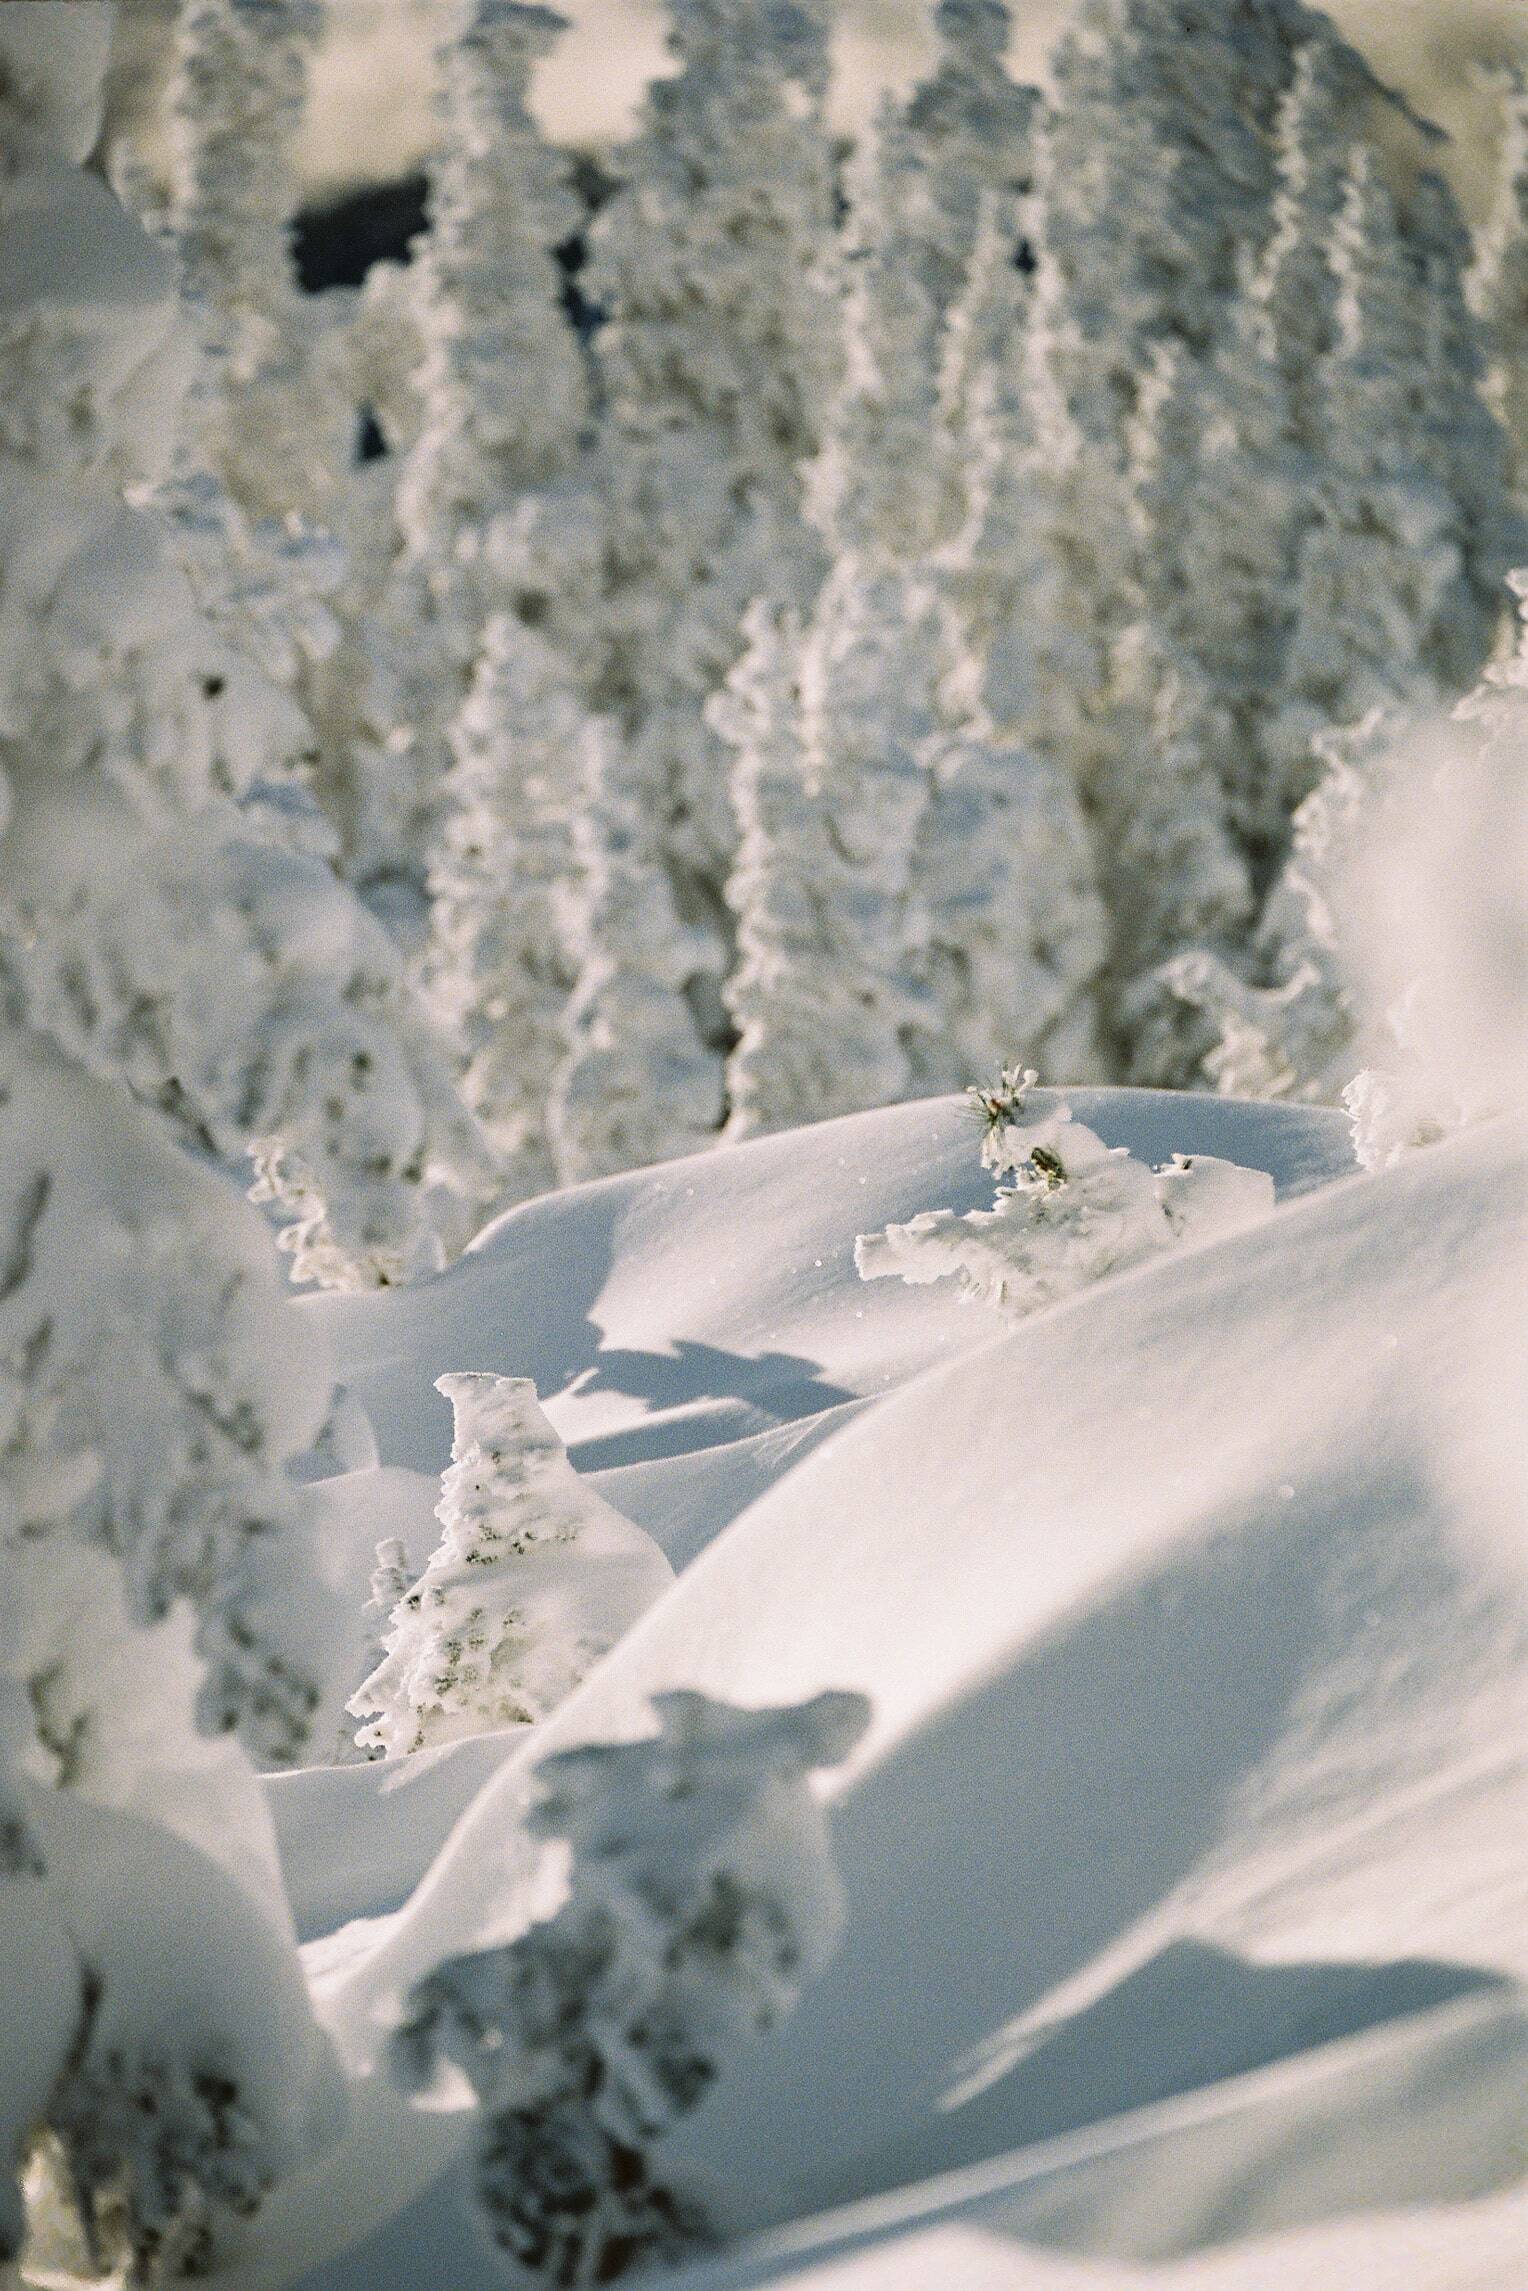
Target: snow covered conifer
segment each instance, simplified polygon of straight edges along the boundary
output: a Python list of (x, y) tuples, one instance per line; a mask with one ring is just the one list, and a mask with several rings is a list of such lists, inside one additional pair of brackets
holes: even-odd
[(1202, 352), (1213, 339), (1236, 281), (1241, 250), (1261, 240), (1275, 186), (1271, 123), (1301, 35), (1315, 20), (1294, 0), (1081, 0), (1052, 58), (1055, 89), (1046, 239), (1061, 272), (1079, 340), (1066, 377), (1073, 408), (1094, 450), (1121, 452), (1124, 430), (1155, 343), (1174, 339)]
[[(25, 284), (0, 322), (0, 369), (6, 413), (0, 432), (0, 759), (10, 799), (0, 851), (0, 930), (25, 1019), (167, 1118), (194, 1147), (234, 1161), (248, 1152), (288, 1218), (301, 1272), (332, 1280), (388, 1280), (441, 1260), (468, 1237), (494, 1185), (492, 1170), (383, 932), (281, 821), (279, 799), (306, 731), (296, 706), (206, 621), (157, 518), (125, 506), (118, 484), (161, 452), (165, 394), (176, 351), (171, 265), (92, 173), (19, 148), (0, 192), (10, 251)], [(60, 258), (59, 218), (68, 217), (67, 259)]]
[(1097, 1064), (1095, 1021), (1090, 990), (1106, 944), (1092, 851), (1076, 795), (1066, 775), (1031, 745), (1002, 738), (990, 716), (977, 716), (928, 750), (929, 793), (912, 860), (921, 922), (920, 973), (931, 1003), (912, 1039), (911, 1058), (916, 1086), (932, 1090), (958, 1087), (960, 1074), (994, 1065), (1016, 1043), (1054, 1079), (1086, 1077)]
[(568, 1183), (698, 1150), (713, 1139), (720, 1120), (721, 1064), (703, 1044), (688, 998), (706, 971), (705, 942), (679, 921), (639, 766), (614, 726), (591, 719), (583, 741), (584, 789), (572, 836), (579, 880), (569, 900), (569, 952), (576, 980), (564, 1012), (566, 1053), (554, 1079), (547, 1109), (547, 1129), (560, 1179)]
[(573, 818), (580, 792), (575, 770), (588, 722), (563, 663), (538, 634), (507, 612), (489, 619), (472, 691), (450, 728), (454, 762), (447, 781), (445, 822), (431, 877), (431, 938), (424, 971), (430, 1002), (464, 1055), (463, 1093), (502, 1161), (504, 1197), (530, 1196), (555, 1182), (555, 1167), (546, 1133), (548, 1093), (566, 1052), (564, 1015), (574, 976), (568, 955), (571, 904), (579, 897), (573, 858)]
[(941, 323), (964, 286), (976, 239), (983, 198), (1010, 198), (1029, 189), (1032, 163), (1031, 138), (1040, 92), (1015, 82), (1006, 61), (1012, 26), (1007, 0), (937, 0), (933, 24), (936, 43), (935, 70), (912, 90), (901, 116), (921, 174), (923, 231), (918, 258), (922, 284)]
[(957, 1274), (963, 1295), (992, 1304), (1013, 1322), (1171, 1248), (1219, 1239), (1262, 1221), (1274, 1208), (1273, 1182), (1266, 1174), (1207, 1156), (1178, 1157), (1156, 1172), (1121, 1148), (1110, 1149), (1063, 1105), (1039, 1120), (1025, 1120), (1024, 1089), (1005, 1074), (998, 1093), (977, 1093), (985, 1128), (981, 1158), (999, 1180), (996, 1204), (984, 1212), (929, 1211), (856, 1241), (855, 1261), (863, 1279), (894, 1277), (918, 1286)]
[(482, 2109), (476, 2152), (476, 2189), (489, 2231), (530, 2286), (607, 2282), (631, 2269), (676, 2261), (715, 2240), (702, 2206), (662, 2172), (662, 2135), (701, 2102), (746, 2046), (788, 2014), (829, 1958), (843, 1913), (823, 1817), (807, 1780), (813, 1769), (841, 1762), (861, 1737), (870, 1714), (863, 1696), (828, 1692), (791, 1708), (747, 1710), (676, 1690), (653, 1697), (660, 1733), (636, 1742), (579, 1746), (542, 1762), (530, 1822), (534, 1832), (572, 1852), (565, 1906), (506, 1945), (448, 1959), (415, 1988), (392, 2045), (396, 2070), (411, 2089), (425, 2089), (448, 2067), (466, 2077)]
[(799, 674), (802, 743), (807, 783), (825, 817), (834, 876), (819, 888), (833, 939), (822, 972), (817, 1034), (839, 1082), (817, 1117), (906, 1096), (911, 1076), (907, 1044), (923, 998), (915, 957), (922, 927), (913, 869), (917, 832), (929, 799), (926, 745), (937, 730), (936, 695), (942, 633), (934, 590), (914, 575), (853, 552), (840, 556), (821, 593), (803, 642)]
[(8, 989), (0, 1049), (6, 1181), (3, 1209), (8, 1286), (0, 1310), (4, 1347), (5, 1541), (79, 1545), (116, 1559), (128, 1613), (139, 1626), (162, 1620), (179, 1597), (192, 1602), (206, 1674), (199, 1714), (211, 1728), (238, 1727), (259, 1756), (282, 1762), (300, 1747), (314, 1691), (266, 1640), (245, 1568), (257, 1544), (290, 1522), (292, 1501), (280, 1467), (316, 1433), (328, 1398), (320, 1355), (289, 1320), (263, 1222), (166, 1139), (150, 1117), (17, 1024)]
[(908, 1051), (925, 997), (918, 978), (922, 921), (912, 882), (915, 841), (929, 798), (928, 747), (941, 728), (938, 693), (947, 635), (926, 562), (948, 521), (948, 474), (937, 451), (936, 315), (919, 262), (924, 167), (908, 127), (886, 103), (855, 171), (847, 249), (843, 371), (826, 413), (823, 449), (808, 473), (808, 502), (832, 560), (804, 630), (778, 622), (761, 599), (743, 624), (751, 644), (709, 720), (740, 752), (734, 796), (745, 848), (727, 888), (738, 915), (742, 969), (726, 991), (744, 1029), (730, 1071), (734, 1102), (731, 1132), (834, 1114), (904, 1096), (915, 1077)]
[(404, 539), (444, 589), (472, 567), (488, 518), (524, 491), (564, 477), (577, 461), (588, 416), (586, 377), (578, 341), (564, 311), (555, 248), (582, 223), (582, 206), (568, 182), (569, 161), (547, 143), (527, 106), (530, 75), (567, 25), (552, 9), (506, 0), (459, 0), (457, 21), (440, 58), (442, 141), (430, 174), (430, 229), (418, 257), (418, 306), (425, 356), (416, 380), (424, 422), (399, 478), (398, 509)]
[[(758, 600), (744, 622), (749, 647), (710, 706), (712, 724), (736, 751), (733, 784), (741, 841), (728, 891), (738, 917), (739, 962), (724, 991), (740, 1035), (727, 1068), (730, 1137), (744, 1137), (873, 1105), (904, 1093), (909, 1073), (903, 1037), (915, 989), (907, 965), (908, 881), (912, 825), (925, 796), (921, 762), (902, 744), (876, 754), (862, 779), (848, 777), (858, 760), (841, 754), (826, 773), (810, 745), (815, 721), (799, 620)], [(853, 698), (852, 659), (836, 692), (846, 703)], [(815, 670), (822, 670), (825, 630), (814, 630)], [(875, 655), (866, 644), (861, 665), (873, 675)]]
[(640, 135), (614, 159), (620, 187), (592, 224), (585, 292), (608, 316), (595, 346), (604, 405), (602, 458), (611, 523), (606, 612), (610, 635), (610, 695), (646, 768), (649, 801), (664, 813), (666, 847), (694, 913), (721, 929), (720, 887), (736, 846), (724, 764), (702, 708), (739, 654), (741, 614), (757, 594), (805, 605), (820, 574), (820, 551), (801, 514), (800, 465), (817, 450), (837, 357), (833, 293), (823, 258), (836, 226), (833, 154), (824, 116), (829, 0), (675, 0), (669, 38), (680, 70), (648, 87)]
[(778, 614), (759, 598), (744, 618), (746, 649), (708, 709), (712, 726), (735, 750), (731, 782), (740, 838), (737, 860), (726, 890), (737, 919), (737, 963), (722, 991), (739, 1036), (727, 1065), (728, 1136), (744, 1137), (812, 1117), (828, 1078), (817, 1061), (814, 979), (818, 974), (827, 923), (819, 890), (827, 870), (827, 827), (820, 803), (807, 789), (799, 726), (800, 615), (787, 610)]
[(1501, 76), (1502, 133), (1496, 172), (1496, 190), (1469, 282), (1470, 304), (1482, 327), (1487, 366), (1486, 392), (1510, 442), (1518, 501), (1528, 503), (1528, 69), (1520, 67)]
[(580, 1481), (526, 1379), (458, 1373), (436, 1381), (456, 1414), (452, 1454), (436, 1516), (445, 1532), (423, 1573), (397, 1600), (384, 1639), (384, 1658), (353, 1697), (349, 1709), (368, 1721), (356, 1738), (363, 1747), (400, 1755), (490, 1729), (534, 1723), (549, 1713), (672, 1580), (672, 1571), (656, 1544)]
[(530, 75), (567, 26), (553, 10), (512, 0), (459, 0), (439, 58), (441, 141), (430, 167), (430, 226), (415, 265), (410, 290), (424, 356), (413, 381), (422, 420), (402, 462), (395, 498), (401, 549), (382, 608), (386, 622), (372, 709), (381, 737), (369, 743), (363, 772), (370, 781), (371, 870), (423, 888), (424, 852), (437, 833), (452, 722), (466, 697), (487, 616), (516, 602), (486, 558), (489, 527), (530, 491), (559, 488), (579, 466), (589, 414), (584, 357), (565, 311), (555, 248), (578, 228), (584, 211), (568, 180), (571, 162), (547, 143), (527, 104)]
[(1310, 785), (1309, 742), (1326, 724), (1355, 725), (1375, 707), (1426, 705), (1466, 685), (1491, 650), (1511, 531), (1503, 512), (1501, 441), (1478, 395), (1479, 361), (1462, 305), (1462, 234), (1448, 228), (1452, 205), (1435, 177), (1417, 188), (1415, 223), (1408, 230), (1370, 152), (1358, 150), (1349, 172), (1331, 256), (1338, 283), (1335, 341), (1320, 370), (1318, 514), (1301, 545), (1276, 726), (1289, 810)]
[(849, 212), (840, 260), (844, 276), (843, 359), (836, 387), (824, 410), (822, 451), (806, 471), (808, 512), (836, 552), (859, 551), (883, 562), (911, 565), (940, 538), (941, 493), (937, 433), (937, 311), (919, 260), (926, 189), (922, 160), (912, 136), (888, 97), (856, 158), (849, 178)]
[(176, 60), (170, 99), (172, 178), (170, 225), (202, 357), (190, 409), (192, 451), (222, 480), (241, 509), (255, 516), (324, 515), (350, 458), (354, 411), (330, 385), (322, 345), (330, 314), (298, 291), (288, 237), (299, 199), (295, 144), (306, 98), (308, 63), (324, 19), (318, 0), (184, 0), (176, 29)]
[(1275, 106), (1272, 129), (1275, 182), (1267, 234), (1253, 262), (1243, 264), (1238, 299), (1249, 302), (1258, 322), (1258, 350), (1276, 363), (1289, 399), (1288, 416), (1300, 435), (1308, 434), (1314, 418), (1308, 395), (1318, 360), (1330, 350), (1334, 334), (1337, 285), (1331, 266), (1331, 239), (1343, 199), (1345, 170), (1352, 143), (1352, 103), (1355, 90), (1352, 54), (1327, 22), (1315, 18), (1294, 53), (1291, 75)]
[(1002, 736), (1035, 744), (1076, 782), (1087, 776), (1092, 722), (1107, 675), (1107, 639), (1120, 614), (1120, 594), (1129, 566), (1129, 544), (1119, 487), (1091, 453), (1064, 386), (1064, 374), (1080, 351), (1064, 283), (1046, 240), (1053, 152), (1048, 134), (1035, 142), (1036, 194), (1017, 209), (992, 201), (976, 245), (966, 288), (950, 316), (941, 379), (942, 416), (953, 434), (960, 479), (960, 526), (932, 569), (958, 617), (960, 657), (953, 670), (967, 707), (985, 706)]
[(1099, 568), (1086, 551), (1068, 544), (1070, 499), (1086, 484), (1080, 436), (1057, 389), (1055, 275), (1046, 265), (1031, 279), (1015, 259), (1039, 234), (1036, 206), (984, 201), (965, 287), (949, 315), (941, 377), (941, 408), (952, 439), (958, 518), (954, 536), (927, 565), (942, 604), (941, 736), (929, 747), (930, 791), (913, 864), (925, 927), (922, 960), (932, 1004), (915, 1042), (914, 1059), (923, 1086), (943, 1087), (1019, 1048), (1054, 1074), (1076, 1079), (1094, 1066), (1092, 987), (1102, 960), (1105, 933), (1090, 842), (1078, 799), (1091, 694), (1104, 671), (1091, 602)]

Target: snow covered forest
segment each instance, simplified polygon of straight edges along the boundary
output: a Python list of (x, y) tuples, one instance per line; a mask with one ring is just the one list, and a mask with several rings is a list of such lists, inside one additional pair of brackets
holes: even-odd
[(931, 64), (850, 139), (830, 119), (834, 0), (668, 0), (670, 69), (597, 162), (550, 139), (534, 91), (568, 26), (523, 0), (439, 0), (427, 228), (352, 284), (308, 291), (293, 249), (310, 78), (334, 0), (179, 0), (160, 116), (121, 122), (106, 104), (124, 33), (108, 0), (2, 0), (0, 75), (0, 2288), (212, 2282), (228, 2291), (554, 2291), (667, 2269), (694, 2291), (800, 2281), (816, 2291), (1234, 2291), (1518, 2291), (1526, 2279), (1528, 1643), (1521, 1118), (1528, 1095), (1528, 61), (1479, 69), (1496, 118), (1483, 217), (1466, 227), (1438, 129), (1302, 0), (1076, 0), (1039, 88), (1014, 77), (1006, 0), (930, 0)]

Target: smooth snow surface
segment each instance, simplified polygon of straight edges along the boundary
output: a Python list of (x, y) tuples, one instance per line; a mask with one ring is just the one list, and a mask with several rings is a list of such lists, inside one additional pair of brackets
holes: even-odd
[[(299, 1308), (322, 1322), (334, 1346), (338, 1373), (372, 1417), (381, 1462), (437, 1474), (450, 1458), (450, 1413), (431, 1388), (435, 1376), (468, 1368), (530, 1377), (579, 1470), (588, 1472), (688, 1454), (810, 1419), (849, 1400), (876, 1397), (937, 1360), (990, 1339), (1000, 1324), (947, 1298), (911, 1297), (861, 1285), (852, 1266), (855, 1235), (931, 1207), (974, 1208), (990, 1202), (991, 1180), (978, 1161), (979, 1130), (963, 1099), (944, 1099), (858, 1115), (587, 1185), (524, 1205), (488, 1226), (451, 1271), (399, 1295), (315, 1294)], [(1327, 1110), (1144, 1091), (1077, 1089), (1063, 1094), (1078, 1120), (1155, 1166), (1176, 1152), (1214, 1154), (1269, 1170), (1286, 1199), (1353, 1168), (1347, 1121)], [(1063, 1103), (1062, 1092), (1034, 1090), (1027, 1101), (1036, 1119)]]
[[(527, 1767), (548, 1749), (646, 1730), (649, 1694), (683, 1684), (748, 1704), (850, 1686), (872, 1696), (873, 1730), (832, 1796), (848, 1930), (825, 1979), (668, 2145), (745, 2240), (684, 2280), (695, 2291), (800, 2280), (820, 2291), (921, 2291), (924, 2284), (1236, 2287), (1520, 2291), (1527, 2078), (1528, 1567), (1457, 1454), (1484, 1383), (1479, 1292), (1521, 1260), (1522, 1138), (1500, 1123), (1342, 1183), (1344, 1133), (1329, 1117), (1290, 1109), (1076, 1091), (1078, 1116), (1146, 1158), (1209, 1150), (1272, 1170), (1285, 1203), (1258, 1229), (1110, 1280), (1010, 1333), (982, 1309), (851, 1275), (855, 1231), (984, 1192), (971, 1127), (948, 1102), (857, 1117), (550, 1198), (504, 1219), (452, 1273), (406, 1296), (316, 1302), (393, 1467), (436, 1468), (448, 1432), (413, 1396), (455, 1365), (534, 1374), (575, 1456), (616, 1465), (599, 1483), (659, 1534), (671, 1487), (689, 1561), (707, 1508), (724, 1529), (560, 1711), (524, 1739), (477, 1740), (416, 1764), (283, 1778), (269, 1786), (291, 1872), (315, 1933), (342, 1912), (341, 1865), (362, 1923), (314, 1950), (326, 2017), (353, 2069), (365, 2066), (408, 1984), (444, 1954), (524, 1921), (531, 1864), (517, 1830)], [(434, 2159), (406, 2177), (387, 2127), (403, 2104), (369, 2079), (349, 2143), (271, 2206), (264, 2268), (235, 2279), (347, 2291), (489, 2286), (456, 2169), (463, 2119), (431, 2118)]]

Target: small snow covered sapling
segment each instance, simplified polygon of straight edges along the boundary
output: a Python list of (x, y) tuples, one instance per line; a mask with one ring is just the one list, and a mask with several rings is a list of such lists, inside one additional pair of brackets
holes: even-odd
[[(550, 1712), (673, 1579), (659, 1546), (579, 1480), (528, 1379), (474, 1373), (444, 1376), (436, 1384), (456, 1412), (452, 1456), (436, 1514), (444, 1534), (422, 1575), (396, 1599), (383, 1641), (384, 1656), (347, 1707), (369, 1722), (356, 1737), (361, 1747), (385, 1754), (407, 1753), (486, 1730), (536, 1722)], [(391, 1580), (398, 1554), (384, 1544), (374, 1585)]]
[(822, 1812), (806, 1777), (845, 1758), (862, 1736), (870, 1713), (862, 1695), (829, 1691), (795, 1707), (743, 1710), (685, 1690), (654, 1696), (660, 1733), (640, 1741), (579, 1747), (548, 1758), (538, 1770), (531, 1831), (572, 1849), (567, 1898), (559, 1911), (508, 1944), (449, 1959), (414, 1989), (392, 2046), (396, 2073), (416, 2092), (452, 2071), (467, 2080), (482, 2109), (476, 2160), (477, 2193), (490, 2232), (528, 2286), (586, 2286), (679, 2258), (715, 2239), (701, 2204), (654, 2173), (652, 2147), (676, 2120), (696, 2108), (740, 2048), (786, 2015), (829, 1958), (843, 1913)]
[(1184, 1245), (1215, 1241), (1262, 1221), (1274, 1208), (1274, 1185), (1268, 1174), (1209, 1156), (1181, 1156), (1155, 1171), (1122, 1148), (1109, 1148), (1062, 1103), (1042, 1118), (1027, 1118), (1026, 1098), (1036, 1076), (1008, 1069), (994, 1089), (971, 1092), (984, 1128), (981, 1159), (999, 1181), (995, 1206), (982, 1212), (929, 1211), (856, 1241), (855, 1263), (863, 1279), (894, 1277), (918, 1286), (955, 1274), (966, 1297), (989, 1302), (1015, 1322), (1112, 1274)]

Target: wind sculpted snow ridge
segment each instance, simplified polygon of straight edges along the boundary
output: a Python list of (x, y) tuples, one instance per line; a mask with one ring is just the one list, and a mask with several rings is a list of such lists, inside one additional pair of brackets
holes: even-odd
[[(673, 2156), (733, 2232), (746, 2234), (961, 2172), (1149, 2106), (1174, 2109), (1341, 2044), (1399, 2047), (1396, 2090), (1423, 2095), (1397, 2112), (1343, 2105), (1288, 2182), (1291, 2208), (1247, 2231), (1311, 2220), (1350, 2201), (1478, 2192), (1506, 2170), (1462, 2014), (1498, 2066), (1515, 2024), (1485, 1987), (1523, 1976), (1522, 1778), (1514, 1749), (1528, 1701), (1528, 1633), (1520, 1560), (1461, 1492), (1452, 1445), (1470, 1398), (1449, 1367), (1481, 1281), (1511, 1259), (1522, 1144), (1500, 1124), (1287, 1204), (1258, 1230), (1108, 1282), (1009, 1335), (970, 1344), (854, 1414), (743, 1512), (545, 1726), (486, 1781), (477, 1744), (470, 1801), (407, 1910), (326, 1949), (323, 2010), (347, 2054), (364, 2050), (409, 1982), (517, 1897), (515, 1827), (533, 1755), (640, 1731), (650, 1694), (680, 1684), (749, 1704), (850, 1684), (872, 1696), (873, 1732), (832, 1795), (834, 1844), (848, 1900), (845, 1943), (803, 2014), (674, 2136)], [(407, 2200), (401, 2221), (304, 2279), (311, 2291), (444, 2279), (476, 2291), (450, 2118), (408, 2184), (375, 2185), (388, 2125), (369, 2103), (343, 2155), (267, 2221), (318, 2261), (323, 2206), (343, 2200), (353, 2221)], [(845, 1138), (884, 1144), (919, 1111), (903, 1108), (729, 1155), (740, 1228), (760, 1224), (770, 1190), (752, 1157), (775, 1156), (775, 1254)], [(1399, 2017), (1422, 2014), (1478, 2109), (1433, 2107), (1405, 2064)], [(1097, 2253), (1130, 2188), (1082, 2180), (1063, 2242)], [(364, 1771), (330, 1802), (331, 1834), (409, 1812)], [(1139, 2249), (1167, 2253), (1200, 2233), (1146, 2193)], [(957, 1137), (926, 1107), (928, 1161), (910, 1178), (928, 1199), (930, 1162)], [(564, 1198), (565, 1214), (605, 1193), (633, 1206), (627, 1180)], [(278, 1820), (302, 1788), (274, 1785)]]
[[(304, 1299), (336, 1348), (337, 1371), (376, 1426), (381, 1462), (436, 1474), (448, 1460), (449, 1416), (429, 1389), (434, 1377), (465, 1366), (531, 1377), (575, 1463), (586, 1470), (635, 1464), (761, 1433), (855, 1398), (879, 1395), (950, 1348), (985, 1340), (982, 1319), (954, 1305), (864, 1288), (853, 1269), (854, 1235), (936, 1205), (968, 1210), (990, 1197), (966, 1100), (947, 1098), (858, 1115), (587, 1185), (522, 1206), (484, 1229), (457, 1268), (375, 1309), (363, 1297)], [(1176, 1152), (1217, 1154), (1268, 1170), (1285, 1198), (1353, 1169), (1347, 1122), (1330, 1111), (1138, 1091), (1082, 1089), (1064, 1093), (1077, 1118), (1155, 1166)], [(1037, 1119), (1063, 1102), (1059, 1092), (1032, 1092)]]

